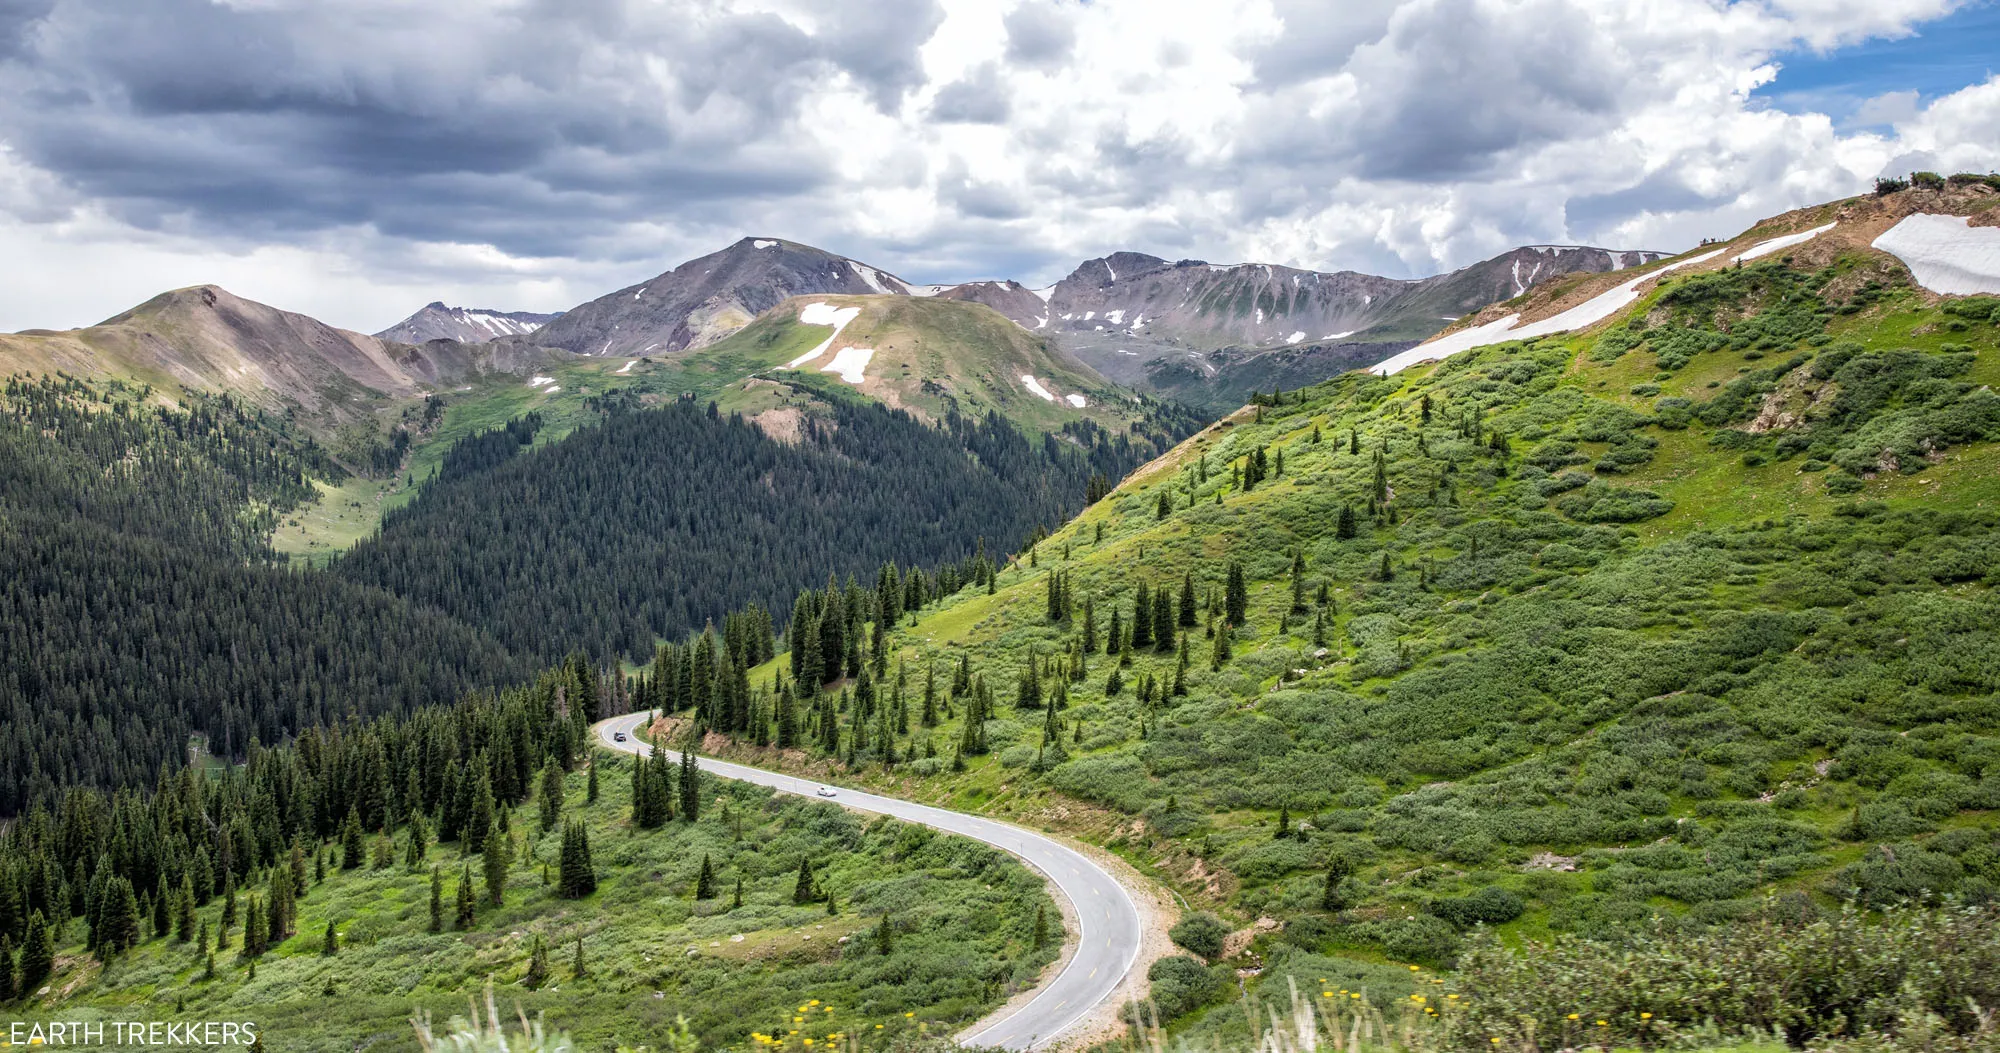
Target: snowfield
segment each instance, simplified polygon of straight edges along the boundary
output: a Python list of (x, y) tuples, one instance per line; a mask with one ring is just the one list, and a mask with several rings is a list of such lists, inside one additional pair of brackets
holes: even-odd
[(839, 350), (831, 362), (820, 371), (825, 372), (836, 373), (847, 383), (858, 386), (863, 382), (865, 376), (864, 372), (874, 353), (874, 349), (857, 347), (847, 347)]
[(1746, 262), (1806, 242), (1821, 234), (1834, 228), (1837, 223), (1829, 223), (1804, 232), (1774, 238), (1760, 243), (1732, 258), (1734, 262)]
[(630, 360), (615, 373), (620, 374), (627, 374), (633, 366), (636, 365), (638, 360)]
[(772, 247), (778, 244), (775, 240), (760, 240), (753, 241), (753, 247), (757, 249), (764, 249)]
[(1304, 341), (1306, 334), (1304, 331), (1296, 331), (1288, 336), (1286, 343), (1294, 344)]
[(1518, 327), (1519, 315), (1509, 315), (1491, 323), (1447, 335), (1405, 351), (1370, 368), (1373, 373), (1386, 376), (1418, 363), (1443, 358), (1471, 349), (1509, 341), (1530, 339), (1589, 327), (1609, 317), (1637, 300), (1639, 286), (1673, 270), (1707, 261), (1721, 255), (1727, 249), (1717, 249), (1644, 274), (1554, 316)]
[(858, 307), (837, 308), (822, 302), (814, 302), (800, 309), (799, 320), (802, 324), (832, 326), (833, 331), (825, 340), (808, 352), (787, 363), (785, 368), (796, 369), (822, 355), (841, 332), (861, 312)]
[(1075, 408), (1081, 409), (1086, 407), (1087, 403), (1085, 396), (1076, 393), (1072, 393), (1065, 396), (1066, 401)]
[(1872, 242), (1873, 247), (1897, 256), (1910, 270), (1918, 283), (1928, 290), (1941, 294), (1964, 295), (1979, 293), (2000, 293), (2000, 227), (1970, 227), (1966, 217), (1916, 213), (1903, 220)]
[(540, 375), (531, 378), (528, 384), (532, 387), (539, 387), (546, 384), (550, 384), (554, 383), (554, 378)]
[(1056, 397), (1049, 391), (1032, 375), (1022, 375), (1020, 379), (1031, 392), (1044, 400), (1052, 402), (1056, 401)]

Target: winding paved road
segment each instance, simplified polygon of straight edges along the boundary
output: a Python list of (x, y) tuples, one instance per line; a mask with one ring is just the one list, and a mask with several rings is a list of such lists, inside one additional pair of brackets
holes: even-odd
[[(1101, 868), (1080, 853), (1042, 835), (1011, 824), (836, 786), (834, 802), (859, 811), (878, 813), (982, 841), (1014, 855), (1049, 878), (1072, 905), (1080, 924), (1076, 954), (1055, 978), (1047, 982), (1031, 1001), (1007, 1016), (962, 1039), (966, 1044), (1024, 1050), (1048, 1046), (1115, 992), (1137, 960), (1141, 941), (1141, 916), (1126, 890)], [(782, 792), (812, 797), (826, 784), (703, 757), (699, 766), (709, 775), (763, 785)], [(643, 756), (650, 749), (634, 733), (644, 714), (632, 714), (600, 721), (594, 728), (600, 746)], [(678, 762), (679, 753), (661, 750)], [(623, 732), (627, 741), (614, 739)]]

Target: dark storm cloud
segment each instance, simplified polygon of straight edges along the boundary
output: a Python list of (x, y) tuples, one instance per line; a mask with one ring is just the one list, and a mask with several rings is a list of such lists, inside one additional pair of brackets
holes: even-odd
[(825, 26), (813, 34), (774, 15), (558, 0), (484, 12), (356, 6), (241, 10), (199, 0), (59, 0), (51, 6), (0, 0), (0, 137), (21, 156), (143, 227), (167, 222), (265, 237), (363, 223), (396, 237), (492, 243), (513, 254), (560, 255), (635, 219), (663, 222), (728, 201), (806, 191), (822, 183), (827, 166), (807, 137), (787, 135), (804, 101), (831, 77), (844, 75), (887, 110), (922, 79), (916, 51), (942, 18), (932, 0), (874, 0), (820, 12)]

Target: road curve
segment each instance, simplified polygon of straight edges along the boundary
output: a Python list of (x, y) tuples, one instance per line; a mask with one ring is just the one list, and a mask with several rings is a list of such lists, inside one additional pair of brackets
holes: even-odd
[[(1142, 925), (1137, 907), (1120, 883), (1084, 855), (1047, 837), (1007, 823), (845, 788), (833, 787), (838, 794), (832, 801), (855, 810), (883, 814), (982, 841), (1012, 854), (1046, 876), (1071, 903), (1079, 920), (1078, 947), (1068, 964), (1023, 1007), (961, 1040), (966, 1044), (1020, 1050), (1048, 1047), (1114, 993), (1138, 960)], [(826, 784), (703, 757), (699, 766), (709, 775), (758, 784), (783, 792), (812, 797)], [(609, 718), (595, 725), (594, 734), (599, 746), (645, 756), (650, 748), (634, 734), (644, 713)], [(660, 750), (677, 762), (678, 752)], [(625, 733), (627, 741), (616, 741), (616, 733)]]

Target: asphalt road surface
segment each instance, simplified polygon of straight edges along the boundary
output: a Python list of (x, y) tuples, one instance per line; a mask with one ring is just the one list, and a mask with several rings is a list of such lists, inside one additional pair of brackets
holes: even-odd
[[(1049, 879), (1071, 903), (1079, 920), (1078, 947), (1070, 962), (1025, 1005), (974, 1034), (962, 1036), (964, 1044), (1024, 1050), (1049, 1046), (1112, 995), (1137, 962), (1142, 923), (1136, 906), (1122, 886), (1089, 858), (1045, 836), (1011, 824), (702, 757), (698, 765), (709, 775), (767, 786), (778, 791), (826, 800), (855, 810), (886, 815), (979, 840), (1013, 854)], [(600, 721), (594, 728), (600, 746), (646, 756), (650, 748), (634, 732), (646, 714), (631, 714)], [(836, 792), (831, 799), (819, 793), (823, 786)], [(677, 762), (680, 756), (672, 750), (661, 750)]]

